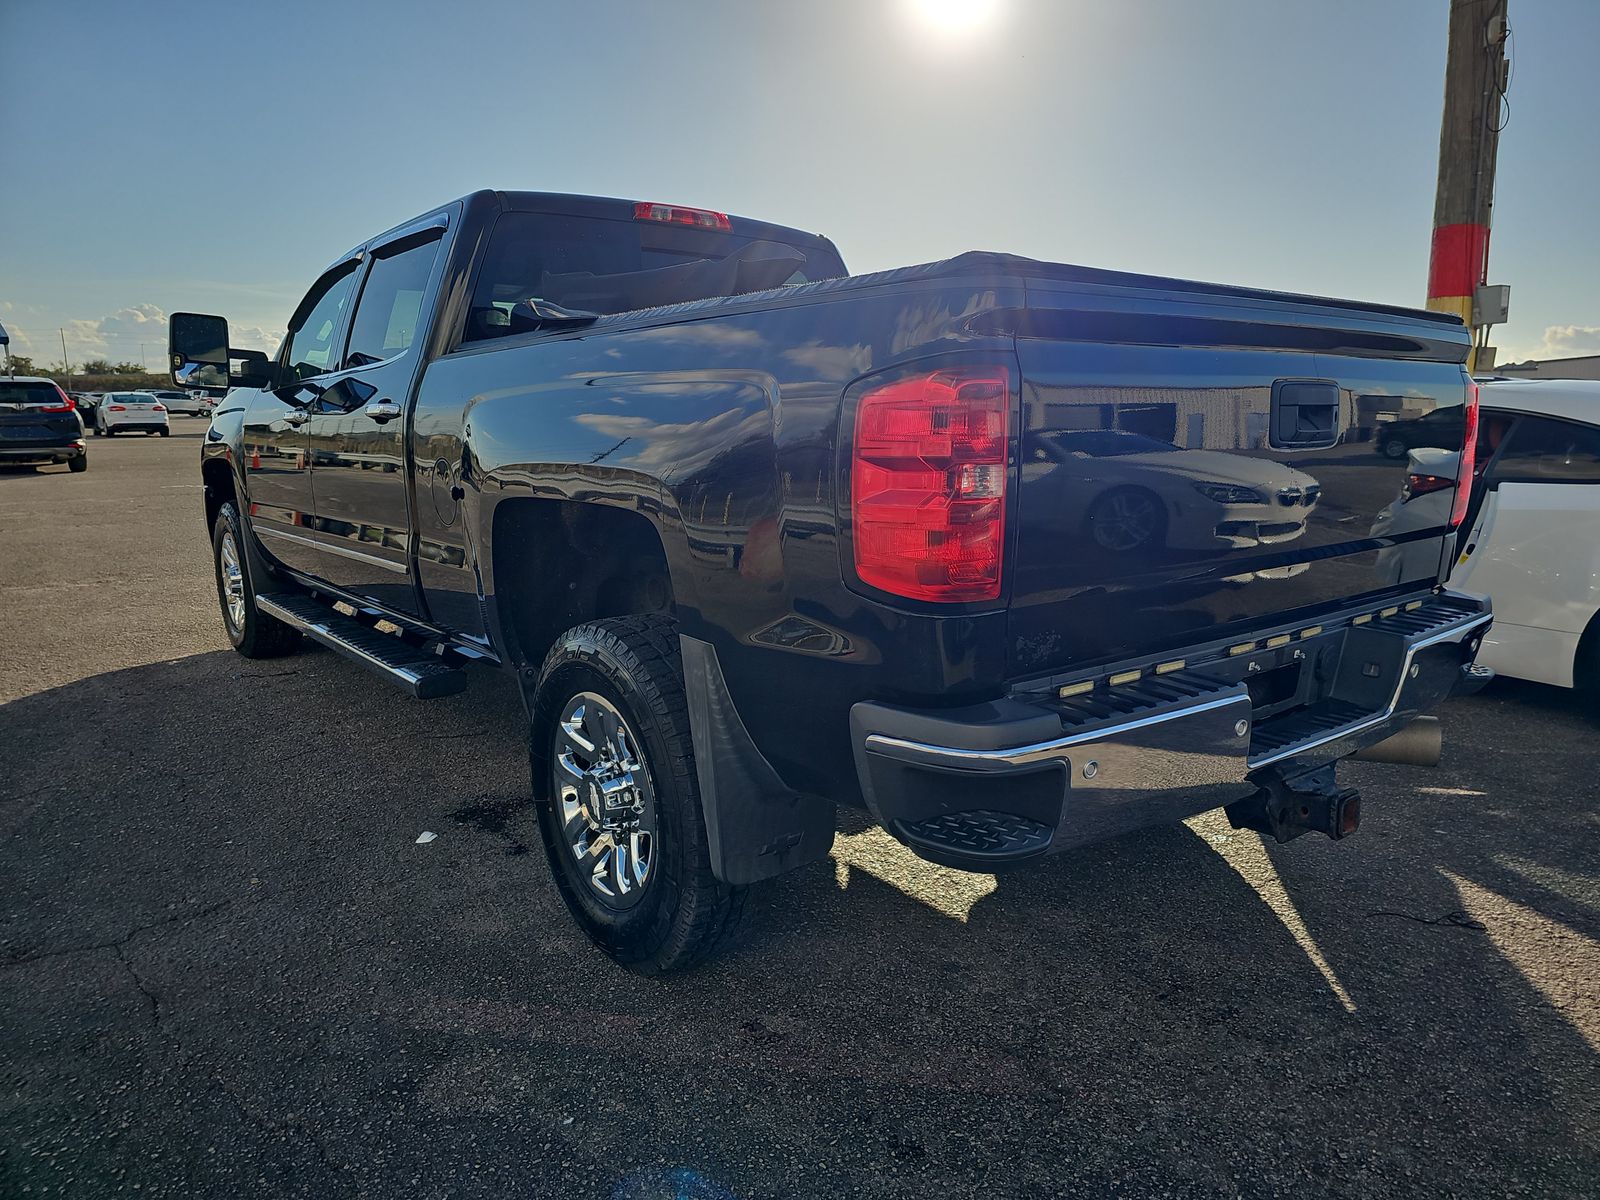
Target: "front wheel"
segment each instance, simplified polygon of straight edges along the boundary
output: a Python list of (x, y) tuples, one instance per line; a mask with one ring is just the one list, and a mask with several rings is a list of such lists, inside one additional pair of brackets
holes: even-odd
[(551, 870), (564, 901), (586, 935), (617, 963), (644, 974), (659, 974), (687, 967), (721, 950), (735, 939), (748, 912), (748, 889), (726, 885), (713, 875), (697, 784), (675, 625), (669, 618), (653, 615), (609, 619), (579, 626), (562, 635), (545, 660), (534, 703), (531, 734), (539, 824)]
[(1381, 451), (1384, 457), (1393, 460), (1404, 459), (1408, 454), (1408, 446), (1402, 439), (1392, 438), (1382, 442)]
[(297, 630), (259, 611), (255, 604), (255, 591), (244, 549), (242, 524), (233, 503), (223, 503), (213, 525), (213, 548), (217, 590), (226, 633), (235, 649), (246, 658), (265, 658), (282, 656), (295, 649), (301, 636)]

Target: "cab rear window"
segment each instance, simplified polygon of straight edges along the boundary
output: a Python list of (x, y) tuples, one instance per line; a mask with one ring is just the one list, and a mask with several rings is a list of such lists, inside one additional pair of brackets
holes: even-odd
[(843, 275), (843, 263), (820, 242), (794, 243), (719, 230), (650, 221), (512, 211), (501, 216), (495, 225), (475, 286), (464, 340), (468, 342), (535, 330), (540, 324), (529, 302), (537, 300), (580, 311), (605, 314), (751, 292)]

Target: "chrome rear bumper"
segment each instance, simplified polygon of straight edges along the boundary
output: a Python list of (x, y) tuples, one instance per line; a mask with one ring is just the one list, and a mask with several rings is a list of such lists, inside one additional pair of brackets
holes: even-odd
[[(1254, 794), (1270, 774), (1282, 778), (1313, 770), (1385, 739), (1457, 690), (1481, 687), (1481, 677), (1464, 675), (1492, 618), (1486, 599), (1442, 594), (1419, 604), (1329, 622), (1292, 638), (1262, 639), (1260, 655), (1218, 657), (1162, 678), (1147, 672), (1128, 690), (1102, 687), (1081, 702), (1054, 702), (1051, 693), (1018, 693), (1004, 700), (953, 712), (926, 712), (862, 702), (851, 710), (858, 775), (869, 806), (886, 828), (926, 857), (959, 866), (986, 869), (1198, 813)], [(1257, 667), (1260, 674), (1292, 668), (1306, 702), (1289, 706), (1260, 704), (1251, 693)]]

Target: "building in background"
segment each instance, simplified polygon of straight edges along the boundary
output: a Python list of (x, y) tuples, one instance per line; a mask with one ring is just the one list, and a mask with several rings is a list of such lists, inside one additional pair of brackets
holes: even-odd
[(1529, 360), (1519, 363), (1496, 365), (1493, 369), (1494, 374), (1511, 378), (1576, 379), (1600, 380), (1600, 354), (1540, 360)]

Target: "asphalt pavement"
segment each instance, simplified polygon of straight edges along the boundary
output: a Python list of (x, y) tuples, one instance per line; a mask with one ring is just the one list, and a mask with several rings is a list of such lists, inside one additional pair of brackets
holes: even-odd
[(92, 440), (89, 472), (0, 470), (0, 1196), (658, 1198), (1182, 1196), (1574, 1196), (1600, 1191), (1600, 717), (1573, 694), (1509, 681), (1445, 708), (1446, 763), (1432, 770), (1355, 763), (1344, 771), (1366, 798), (1358, 837), (1267, 846), (1214, 815), (1097, 846), (995, 879), (932, 867), (847, 815), (832, 859), (763, 887), (752, 935), (734, 954), (685, 976), (644, 981), (616, 968), (585, 944), (556, 897), (529, 809), (522, 713), (514, 691), (488, 672), (462, 697), (415, 703), (328, 651), (251, 663), (228, 649), (217, 613), (197, 475), (202, 420), (176, 419), (172, 438)]

